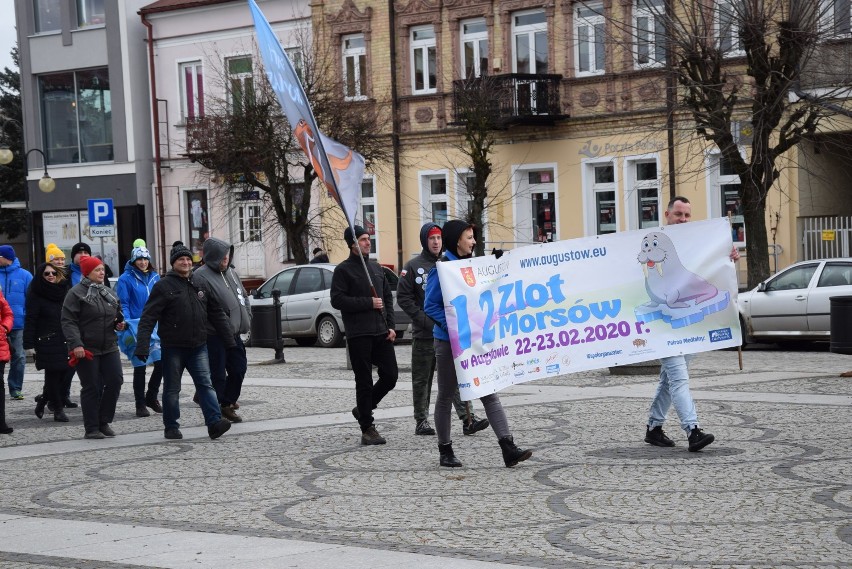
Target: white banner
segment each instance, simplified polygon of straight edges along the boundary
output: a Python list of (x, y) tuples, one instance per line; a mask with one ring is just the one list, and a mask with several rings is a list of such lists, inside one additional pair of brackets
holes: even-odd
[(490, 256), (437, 264), (462, 400), (470, 400), (499, 391), (509, 385), (552, 376), (740, 345), (741, 339), (736, 301), (737, 283), (734, 264), (728, 259), (732, 248), (731, 227), (725, 218), (527, 246), (506, 252), (500, 259)]

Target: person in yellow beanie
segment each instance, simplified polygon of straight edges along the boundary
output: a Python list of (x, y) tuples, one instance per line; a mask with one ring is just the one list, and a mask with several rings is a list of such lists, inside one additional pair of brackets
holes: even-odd
[(49, 243), (46, 248), (45, 262), (58, 265), (61, 267), (64, 267), (65, 261), (65, 254), (57, 245), (53, 243)]

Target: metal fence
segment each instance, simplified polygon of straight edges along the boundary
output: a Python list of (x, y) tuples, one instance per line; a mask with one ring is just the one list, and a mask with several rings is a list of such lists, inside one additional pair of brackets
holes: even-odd
[(831, 216), (829, 217), (806, 217), (800, 218), (800, 223), (802, 239), (803, 255), (802, 260), (827, 258), (850, 257), (850, 241), (852, 241), (852, 216)]

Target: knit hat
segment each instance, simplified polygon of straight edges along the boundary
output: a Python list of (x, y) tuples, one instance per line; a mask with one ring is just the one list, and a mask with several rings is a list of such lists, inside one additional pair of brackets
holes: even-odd
[(132, 250), (130, 257), (130, 263), (133, 264), (136, 260), (141, 259), (146, 259), (150, 260), (150, 254), (148, 249), (144, 246), (135, 246)]
[(103, 265), (103, 262), (95, 257), (89, 256), (87, 257), (82, 257), (80, 260), (79, 265), (81, 269), (81, 274), (86, 278), (96, 267)]
[(351, 248), (355, 243), (360, 236), (369, 233), (364, 228), (358, 225), (354, 225), (355, 234), (353, 237), (352, 229), (351, 227), (347, 227), (344, 232), (344, 239), (349, 247)]
[(91, 248), (88, 244), (83, 242), (79, 242), (72, 247), (71, 251), (71, 255), (72, 261), (76, 255), (81, 252), (85, 251), (88, 255), (92, 254)]
[(173, 265), (179, 258), (184, 256), (189, 257), (191, 260), (193, 257), (192, 251), (181, 242), (177, 241), (174, 246), (171, 250), (170, 255), (170, 264)]
[(11, 245), (2, 245), (0, 248), (0, 256), (10, 261), (14, 261), (16, 259), (16, 255), (14, 249)]
[(147, 247), (145, 240), (141, 238), (135, 239), (132, 245), (133, 248), (142, 247)]
[(45, 262), (50, 262), (56, 259), (65, 259), (65, 254), (57, 245), (53, 243), (49, 243), (46, 248)]

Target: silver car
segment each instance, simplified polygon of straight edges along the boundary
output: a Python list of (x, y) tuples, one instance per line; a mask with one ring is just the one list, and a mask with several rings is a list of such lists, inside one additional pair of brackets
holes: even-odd
[[(282, 337), (292, 338), (301, 346), (310, 346), (317, 343), (322, 347), (337, 347), (343, 344), (345, 330), (340, 312), (331, 306), (330, 297), (331, 278), (336, 265), (323, 263), (292, 266), (286, 268), (271, 277), (253, 293), (252, 306), (267, 306), (273, 303), (272, 290), (281, 290)], [(399, 278), (390, 268), (383, 267), (393, 293), (397, 339), (401, 339), (411, 321), (407, 314), (401, 310), (396, 302), (396, 290)]]
[(740, 294), (738, 299), (744, 342), (767, 342), (813, 340), (829, 341), (830, 337), (830, 297), (852, 295), (852, 257), (798, 262), (761, 283), (755, 289)]

